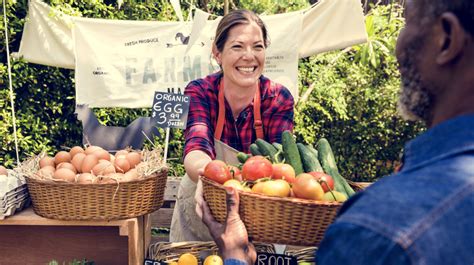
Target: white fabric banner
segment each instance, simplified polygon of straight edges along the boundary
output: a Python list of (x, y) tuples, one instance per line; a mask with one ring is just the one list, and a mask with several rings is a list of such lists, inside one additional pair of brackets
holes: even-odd
[(317, 4), (305, 12), (303, 24), (303, 36), (299, 49), (299, 57), (302, 58), (324, 52), (340, 49), (367, 42), (367, 35), (365, 27), (365, 18), (363, 14), (363, 8), (360, 0), (320, 0)]
[[(117, 21), (98, 19), (76, 18), (73, 35), (76, 59), (76, 104), (87, 104), (91, 107), (127, 107), (131, 108), (148, 107), (152, 105), (154, 92), (183, 92), (184, 88), (190, 81), (210, 74), (219, 70), (218, 66), (212, 63), (211, 54), (212, 36), (219, 20), (207, 21), (198, 37), (187, 52), (192, 27), (192, 23), (169, 22)], [(268, 27), (270, 36), (275, 45), (270, 45), (266, 52), (267, 60), (264, 74), (273, 80), (287, 86), (293, 94), (297, 97), (297, 79), (298, 47), (303, 16), (300, 12), (261, 17)]]
[[(38, 0), (31, 0), (19, 52), (28, 61), (42, 64), (76, 69), (76, 104), (87, 104), (92, 107), (125, 107), (134, 108), (151, 106), (154, 91), (171, 92), (180, 92), (188, 82), (218, 70), (211, 60), (211, 43), (219, 18), (215, 20), (207, 20), (209, 14), (197, 9), (192, 22), (123, 21), (74, 17), (67, 16)], [(264, 74), (273, 80), (287, 86), (296, 99), (298, 95), (297, 83), (298, 67), (298, 57), (304, 57), (326, 51), (342, 48), (367, 41), (364, 19), (360, 0), (323, 0), (308, 10), (262, 17), (268, 28), (271, 44), (267, 51), (267, 61)]]
[(72, 27), (74, 18), (52, 8), (46, 4), (38, 0), (30, 0), (27, 17), (25, 22), (18, 55), (22, 57), (29, 62), (46, 65), (72, 69), (74, 68), (74, 53), (72, 35)]

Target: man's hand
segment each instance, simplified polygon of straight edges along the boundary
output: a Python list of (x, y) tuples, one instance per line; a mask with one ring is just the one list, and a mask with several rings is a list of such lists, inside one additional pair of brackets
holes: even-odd
[[(225, 259), (236, 259), (244, 261), (252, 265), (255, 263), (256, 257), (256, 252), (254, 246), (249, 242), (246, 228), (240, 217), (238, 210), (240, 201), (238, 192), (231, 188), (226, 188), (227, 217), (225, 223), (223, 224), (218, 223), (213, 217), (207, 204), (202, 197), (202, 188), (199, 187), (202, 183), (198, 183), (198, 189), (196, 193), (197, 211), (201, 211), (204, 224), (207, 226), (220, 251), (220, 255)], [(201, 195), (201, 199), (197, 198)]]

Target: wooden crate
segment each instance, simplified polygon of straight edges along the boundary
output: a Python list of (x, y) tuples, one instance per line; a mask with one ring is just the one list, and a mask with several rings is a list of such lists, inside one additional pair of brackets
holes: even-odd
[(7, 264), (11, 265), (20, 264), (47, 264), (52, 260), (56, 260), (61, 264), (69, 262), (75, 259), (80, 260), (86, 259), (97, 264), (122, 264), (137, 265), (142, 264), (150, 242), (150, 220), (148, 215), (123, 220), (105, 221), (63, 221), (44, 218), (35, 214), (31, 207), (19, 213), (0, 221), (0, 234), (2, 238), (0, 242), (0, 264)]

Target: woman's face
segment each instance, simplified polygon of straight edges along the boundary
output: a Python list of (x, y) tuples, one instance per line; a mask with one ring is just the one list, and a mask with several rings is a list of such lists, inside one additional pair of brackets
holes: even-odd
[(256, 23), (252, 22), (253, 23), (237, 25), (229, 30), (228, 37), (221, 52), (214, 50), (214, 55), (219, 64), (220, 64), (224, 74), (224, 82), (227, 87), (251, 88), (255, 86), (263, 71), (265, 60), (265, 48), (263, 36), (261, 28)]

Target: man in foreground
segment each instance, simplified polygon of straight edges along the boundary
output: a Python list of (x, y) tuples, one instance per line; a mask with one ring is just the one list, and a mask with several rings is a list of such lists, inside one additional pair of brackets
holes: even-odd
[[(336, 221), (329, 227), (316, 255), (318, 265), (335, 264), (474, 264), (474, 234), (471, 229), (474, 224), (474, 0), (406, 0), (406, 25), (398, 37), (397, 53), (402, 79), (402, 88), (399, 101), (399, 108), (403, 116), (412, 120), (423, 120), (430, 129), (407, 144), (405, 148), (404, 166), (399, 173), (384, 178), (348, 200), (343, 206)], [(215, 222), (205, 202), (200, 203), (203, 213), (203, 221), (207, 225), (225, 260), (225, 264), (254, 264), (255, 252), (248, 240), (247, 232), (238, 214), (239, 195), (231, 189), (228, 193), (228, 218), (224, 225)]]

